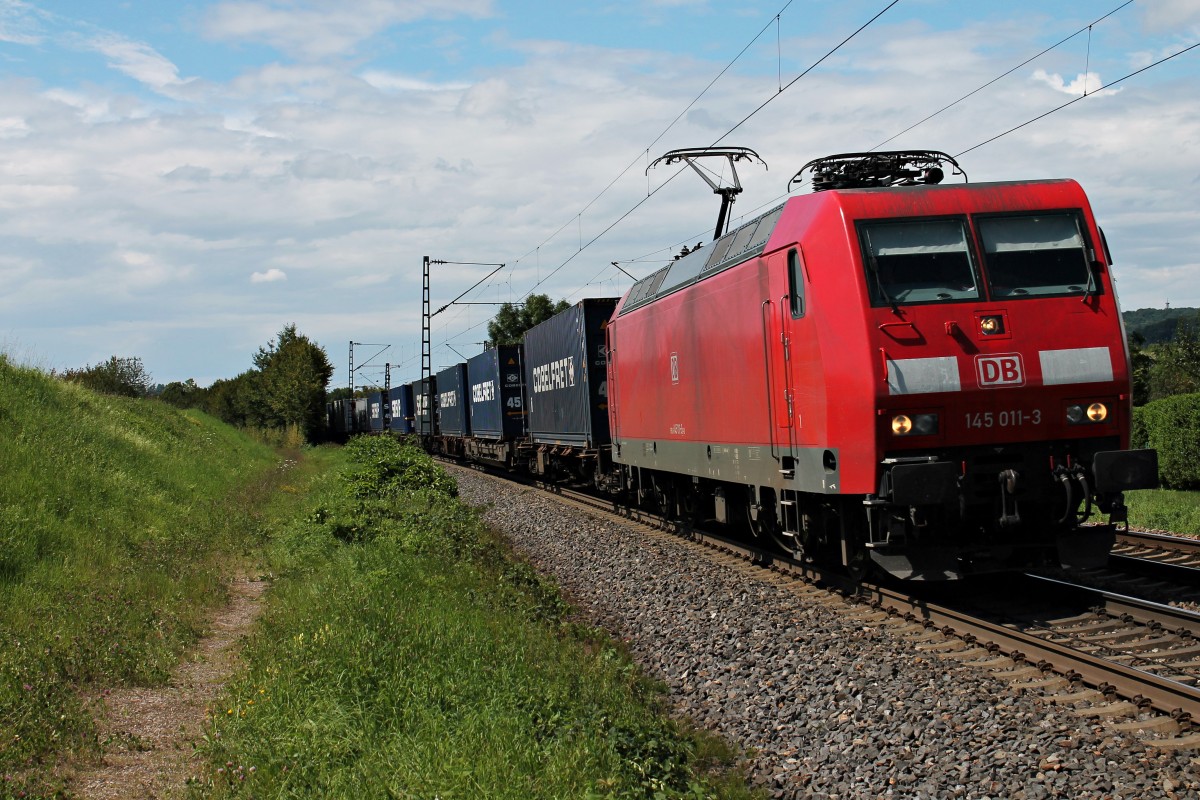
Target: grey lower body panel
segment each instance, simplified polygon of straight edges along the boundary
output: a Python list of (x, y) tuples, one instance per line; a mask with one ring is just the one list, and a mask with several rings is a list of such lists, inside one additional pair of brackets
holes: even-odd
[[(837, 449), (802, 447), (772, 453), (771, 448), (765, 445), (683, 442), (667, 440), (646, 440), (624, 439), (613, 445), (613, 460), (621, 465), (687, 475), (723, 482), (762, 486), (831, 495), (840, 494), (840, 475), (836, 466)], [(832, 454), (835, 467), (831, 470), (824, 465), (830, 460), (828, 454)]]

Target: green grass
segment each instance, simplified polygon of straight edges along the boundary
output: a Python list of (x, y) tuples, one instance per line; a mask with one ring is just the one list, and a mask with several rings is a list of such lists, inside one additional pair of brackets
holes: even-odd
[(1131, 525), (1152, 529), (1180, 533), (1200, 534), (1200, 492), (1162, 489), (1127, 492), (1125, 496), (1129, 511), (1129, 520)]
[(199, 796), (275, 798), (407, 797), (420, 798), (748, 797), (742, 777), (728, 767), (734, 755), (713, 738), (689, 733), (663, 715), (661, 688), (644, 679), (617, 646), (599, 632), (572, 624), (559, 593), (509, 553), (453, 495), (453, 482), (423, 454), (383, 438), (355, 440), (343, 451), (349, 462), (342, 472), (313, 479), (309, 512), (274, 531), (271, 564), (277, 576), (261, 628), (246, 650), (247, 669), (231, 686), (223, 706), (216, 708), (204, 749), (211, 766), (193, 792)]
[(118, 684), (160, 684), (201, 628), (207, 611), (224, 598), (224, 579), (256, 544), (258, 499), (270, 489), (276, 454), (204, 414), (180, 411), (156, 402), (103, 396), (0, 359), (0, 611), (0, 772), (5, 774), (4, 792), (53, 793), (53, 766), (62, 756), (95, 751), (95, 730), (82, 698)]

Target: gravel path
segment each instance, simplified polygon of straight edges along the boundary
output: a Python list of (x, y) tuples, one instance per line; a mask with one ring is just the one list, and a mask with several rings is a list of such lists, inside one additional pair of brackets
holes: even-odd
[(776, 798), (1006, 798), (1030, 800), (1047, 797), (1133, 799), (1200, 797), (1200, 751), (1162, 751), (1067, 711), (1018, 694), (983, 671), (919, 652), (912, 644), (877, 627), (840, 618), (830, 609), (688, 554), (682, 544), (650, 540), (622, 521), (598, 519), (516, 486), (499, 493), (492, 479), (456, 469), (462, 499), (487, 508), (484, 516), (542, 571), (553, 575), (585, 612), (627, 642), (646, 671), (667, 682), (678, 710), (754, 753), (750, 775)]
[(198, 642), (191, 655), (176, 668), (168, 685), (156, 688), (124, 688), (113, 691), (106, 699), (106, 711), (97, 722), (100, 741), (105, 743), (102, 761), (74, 776), (70, 783), (73, 795), (83, 800), (160, 800), (164, 798), (181, 798), (187, 795), (186, 780), (197, 772), (194, 747), (201, 735), (208, 712), (207, 706), (214, 700), (240, 661), (239, 642), (250, 631), (262, 608), (261, 598), (267, 584), (258, 579), (236, 578), (230, 585), (230, 603), (213, 616), (210, 632)]

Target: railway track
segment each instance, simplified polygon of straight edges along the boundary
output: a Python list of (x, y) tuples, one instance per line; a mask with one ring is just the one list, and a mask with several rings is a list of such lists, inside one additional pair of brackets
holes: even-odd
[(1200, 587), (1200, 538), (1193, 538), (1134, 531), (1118, 532), (1116, 542), (1110, 556), (1110, 565), (1126, 572), (1178, 583), (1182, 586)]
[(1043, 573), (1048, 577), (1080, 582), (1099, 590), (1138, 597), (1168, 605), (1200, 610), (1200, 539), (1131, 531), (1119, 533), (1107, 566), (1083, 570), (1063, 571), (1054, 570)]
[[(535, 483), (562, 502), (592, 511), (618, 515), (642, 526), (650, 535), (684, 542), (708, 558), (818, 602), (844, 606), (840, 611), (865, 625), (886, 625), (924, 653), (989, 671), (1019, 692), (1036, 692), (1048, 703), (1070, 707), (1078, 716), (1105, 719), (1114, 729), (1137, 734), (1146, 744), (1165, 749), (1200, 749), (1200, 614), (1040, 576), (1021, 576), (1022, 588), (1000, 597), (974, 596), (969, 604), (941, 601), (880, 584), (855, 584), (845, 576), (705, 531), (684, 529), (670, 521), (642, 511), (622, 511), (606, 500), (572, 490)], [(1012, 596), (1034, 597), (1033, 586), (1043, 599), (1039, 604), (1027, 599), (1014, 609)]]

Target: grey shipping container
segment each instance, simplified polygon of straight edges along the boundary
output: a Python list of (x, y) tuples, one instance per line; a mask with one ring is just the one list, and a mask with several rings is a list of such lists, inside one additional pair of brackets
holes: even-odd
[(327, 405), (330, 432), (335, 438), (342, 437), (347, 433), (349, 420), (349, 414), (347, 407), (348, 400), (341, 398), (333, 401)]
[(461, 363), (440, 371), (437, 375), (437, 402), (439, 426), (439, 434), (443, 436), (469, 436), (471, 432), (467, 399), (469, 390), (467, 364)]
[(391, 410), (390, 430), (402, 434), (410, 434), (414, 432), (414, 415), (412, 385), (406, 384), (399, 386), (392, 387), (389, 394)]
[(368, 398), (353, 398), (353, 424), (352, 431), (355, 433), (363, 433), (370, 430), (369, 406)]
[(374, 432), (380, 432), (384, 430), (383, 417), (383, 411), (384, 395), (380, 392), (376, 392), (368, 395), (369, 419), (370, 430)]
[(619, 298), (588, 298), (526, 332), (524, 350), (526, 393), (529, 405), (528, 428), (531, 440), (539, 444), (560, 444), (592, 448), (609, 445), (610, 441), (608, 417), (606, 327)]
[(478, 438), (501, 440), (517, 439), (524, 435), (526, 414), (523, 387), (522, 352), (521, 345), (503, 345), (472, 357), (466, 365), (470, 385), (469, 402), (471, 433)]
[[(431, 378), (413, 382), (410, 386), (413, 398), (414, 418), (414, 432), (421, 435), (432, 435), (437, 433), (436, 426), (436, 416), (432, 413), (436, 407), (436, 400), (437, 386), (436, 375)], [(430, 383), (426, 387), (426, 380)]]

